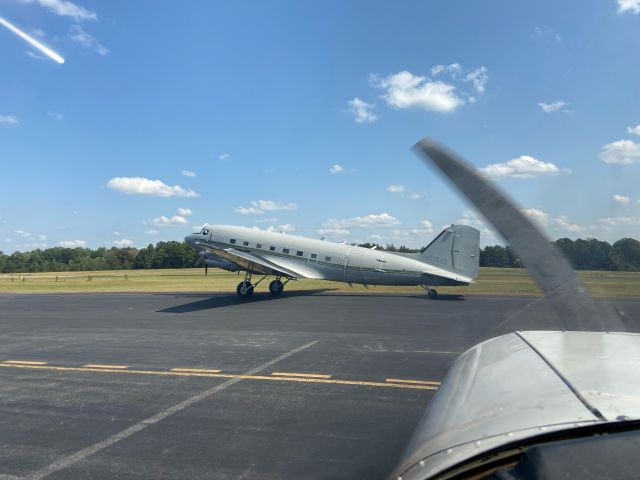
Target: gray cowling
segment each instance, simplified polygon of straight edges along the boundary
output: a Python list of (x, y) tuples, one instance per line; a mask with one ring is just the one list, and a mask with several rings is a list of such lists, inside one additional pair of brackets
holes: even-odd
[(420, 259), (428, 263), (459, 274), (472, 278), (477, 277), (479, 270), (479, 240), (480, 232), (476, 229), (472, 227), (464, 225), (451, 225), (442, 232), (424, 249), (420, 253)]
[(238, 271), (238, 267), (233, 263), (225, 259), (209, 254), (207, 254), (204, 262), (208, 267), (213, 268), (219, 268), (225, 270), (234, 272)]

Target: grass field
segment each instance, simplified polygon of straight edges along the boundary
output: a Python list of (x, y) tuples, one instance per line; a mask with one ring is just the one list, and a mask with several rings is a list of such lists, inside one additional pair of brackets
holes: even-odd
[[(148, 270), (46, 273), (0, 275), (0, 292), (21, 293), (110, 292), (164, 292), (168, 291), (211, 292), (234, 291), (242, 276), (212, 268), (206, 277), (203, 269), (174, 269), (172, 270)], [(481, 272), (475, 284), (468, 287), (438, 287), (439, 293), (539, 295), (540, 291), (525, 269), (489, 268), (481, 268)], [(640, 272), (618, 272), (584, 271), (579, 273), (591, 294), (598, 297), (613, 297), (633, 298), (640, 297)], [(361, 285), (350, 287), (346, 284), (326, 281), (303, 280), (287, 284), (286, 290), (329, 290), (345, 292), (374, 292), (385, 293), (424, 292), (421, 287), (405, 287), (371, 286), (367, 289)], [(264, 282), (256, 290), (266, 290), (268, 284)]]

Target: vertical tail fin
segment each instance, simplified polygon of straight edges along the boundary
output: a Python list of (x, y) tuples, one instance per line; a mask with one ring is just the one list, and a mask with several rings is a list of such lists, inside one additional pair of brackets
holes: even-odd
[(473, 278), (477, 276), (479, 271), (479, 239), (480, 233), (477, 229), (464, 225), (451, 225), (444, 230), (425, 248), (420, 253), (420, 260), (447, 270), (458, 273), (467, 277)]

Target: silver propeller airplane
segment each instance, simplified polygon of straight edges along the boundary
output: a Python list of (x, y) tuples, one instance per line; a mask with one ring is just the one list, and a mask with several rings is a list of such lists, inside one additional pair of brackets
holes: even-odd
[[(479, 270), (479, 230), (463, 225), (451, 225), (443, 231), (422, 251), (414, 254), (390, 252), (262, 230), (237, 226), (205, 225), (200, 232), (186, 236), (185, 240), (200, 256), (197, 263), (232, 271), (245, 271), (245, 279), (237, 286), (237, 293), (240, 298), (252, 297), (255, 287), (271, 275), (276, 278), (268, 285), (272, 296), (281, 295), (287, 281), (306, 278), (370, 285), (423, 286), (431, 298), (437, 297), (437, 292), (432, 286), (463, 286), (472, 283)], [(252, 279), (254, 274), (263, 276), (253, 284)]]

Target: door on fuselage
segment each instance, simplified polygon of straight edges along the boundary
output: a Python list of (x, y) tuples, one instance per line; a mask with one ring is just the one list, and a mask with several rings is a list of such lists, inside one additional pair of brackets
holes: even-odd
[(350, 249), (347, 255), (347, 261), (345, 273), (345, 279), (347, 282), (358, 283), (363, 283), (364, 281), (362, 269), (363, 267), (363, 256), (362, 252), (356, 249)]

